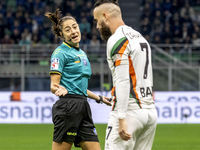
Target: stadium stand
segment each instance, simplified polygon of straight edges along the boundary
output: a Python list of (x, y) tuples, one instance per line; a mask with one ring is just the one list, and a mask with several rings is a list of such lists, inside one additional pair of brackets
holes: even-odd
[[(81, 29), (82, 34), (86, 34), (87, 40), (91, 40), (93, 35), (96, 35), (100, 41), (98, 32), (96, 30), (92, 30), (93, 26), (92, 8), (94, 1), (92, 0), (55, 0), (57, 1), (51, 0), (1, 0), (0, 5), (0, 44), (17, 44), (21, 43), (26, 44), (35, 44), (39, 43), (43, 44), (52, 43), (58, 44), (60, 41), (54, 37), (51, 31), (51, 23), (44, 15), (45, 12), (50, 11), (55, 11), (56, 8), (60, 8), (64, 16), (65, 15), (71, 15), (77, 19)], [(23, 37), (21, 33), (24, 33)]]
[[(142, 0), (141, 7), (142, 12), (141, 19), (141, 32), (144, 36), (147, 35), (151, 38), (148, 40), (152, 43), (161, 43), (166, 44), (170, 43), (173, 44), (190, 43), (194, 44), (194, 43), (198, 42), (197, 39), (199, 40), (200, 36), (200, 1), (198, 0)], [(194, 33), (198, 35), (194, 36), (196, 35), (193, 36)]]
[[(72, 15), (79, 23), (82, 34), (81, 48), (87, 53), (91, 62), (92, 70), (92, 77), (89, 84), (89, 88), (95, 90), (103, 90), (103, 85), (111, 83), (111, 79), (110, 72), (107, 66), (106, 59), (106, 49), (105, 44), (101, 39), (93, 23), (92, 8), (95, 0), (0, 0), (0, 63), (1, 67), (0, 72), (0, 90), (6, 91), (7, 90), (17, 91), (18, 90), (35, 91), (40, 90), (49, 91), (49, 59), (52, 52), (61, 41), (53, 36), (51, 29), (51, 22), (44, 15), (45, 12), (52, 12), (59, 8), (64, 14)], [(200, 68), (198, 67), (200, 63), (200, 0), (141, 0), (137, 2), (133, 2), (133, 0), (118, 0), (122, 10), (124, 19), (126, 24), (141, 32), (146, 39), (151, 43), (154, 72), (155, 78), (161, 82), (155, 82), (154, 90), (200, 90)], [(182, 80), (186, 81), (183, 84)], [(179, 79), (180, 76), (183, 80)]]

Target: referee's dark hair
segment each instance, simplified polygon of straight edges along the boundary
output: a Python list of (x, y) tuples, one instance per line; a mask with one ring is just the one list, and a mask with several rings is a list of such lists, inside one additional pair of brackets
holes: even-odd
[(112, 3), (118, 6), (119, 6), (118, 0), (97, 0), (94, 5), (93, 8), (93, 9), (105, 3)]
[(46, 16), (51, 20), (53, 24), (52, 26), (52, 30), (56, 37), (64, 38), (63, 37), (62, 31), (63, 23), (63, 22), (69, 19), (71, 19), (75, 21), (77, 21), (71, 16), (66, 16), (62, 17), (61, 12), (58, 8), (54, 13), (49, 12), (45, 13), (45, 17)]

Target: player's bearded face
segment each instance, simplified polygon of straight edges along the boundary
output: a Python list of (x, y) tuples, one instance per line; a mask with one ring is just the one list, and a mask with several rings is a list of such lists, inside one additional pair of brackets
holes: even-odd
[(99, 30), (100, 34), (102, 39), (107, 42), (109, 38), (112, 34), (110, 29), (104, 22), (103, 20), (101, 23), (101, 28)]

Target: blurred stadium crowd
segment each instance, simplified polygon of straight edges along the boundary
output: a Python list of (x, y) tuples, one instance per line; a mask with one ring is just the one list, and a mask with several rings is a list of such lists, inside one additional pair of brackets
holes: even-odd
[(55, 43), (59, 43), (59, 39), (55, 38), (51, 30), (51, 23), (48, 18), (44, 16), (44, 12), (54, 12), (58, 7), (62, 12), (63, 16), (66, 15), (70, 15), (74, 16), (77, 20), (79, 24), (82, 35), (82, 39), (81, 43), (84, 44), (99, 45), (101, 41), (100, 40), (98, 33), (94, 27), (93, 23), (92, 10), (94, 0), (1, 0), (0, 3), (0, 44), (35, 44), (42, 43), (40, 44)]
[(145, 37), (148, 40), (152, 43), (156, 44), (160, 43), (165, 44), (178, 44), (182, 43), (191, 44), (200, 44), (200, 0), (142, 0), (141, 7), (142, 12), (141, 19), (141, 24), (140, 26), (141, 32)]
[[(82, 35), (82, 44), (90, 44), (94, 47), (99, 47), (100, 43), (102, 42), (97, 31), (93, 23), (92, 8), (95, 0), (0, 0), (0, 44), (35, 44), (39, 43), (43, 44), (50, 43), (60, 43), (59, 39), (55, 38), (51, 30), (51, 23), (48, 18), (44, 16), (44, 13), (49, 11), (52, 12), (59, 7), (62, 12), (64, 16), (68, 14), (74, 16), (77, 20), (79, 24)], [(141, 8), (140, 31), (145, 37), (149, 42), (157, 44), (158, 43), (168, 44), (171, 43), (183, 43), (200, 44), (200, 0), (141, 0)]]
[[(99, 66), (100, 52), (104, 59), (106, 49), (101, 39), (93, 21), (92, 9), (93, 5), (96, 0), (0, 0), (0, 54), (1, 58), (0, 63), (5, 64), (20, 63), (22, 58), (26, 57), (25, 64), (33, 64), (36, 66), (25, 69), (26, 79), (25, 90), (30, 91), (38, 90), (43, 91), (48, 91), (50, 83), (48, 72), (49, 56), (56, 45), (62, 41), (55, 37), (51, 30), (51, 22), (48, 18), (44, 16), (44, 12), (53, 12), (59, 7), (63, 15), (72, 15), (78, 21), (82, 35), (81, 48), (86, 51), (94, 65), (97, 61)], [(183, 59), (187, 58), (185, 62), (189, 59), (188, 54), (182, 52), (187, 52), (187, 46), (174, 48), (168, 48), (173, 44), (192, 44), (193, 51), (191, 57), (196, 56), (195, 61), (200, 63), (199, 49), (194, 49), (194, 44), (199, 47), (200, 43), (200, 0), (142, 0), (134, 2), (139, 5), (137, 13), (140, 18), (140, 20), (136, 18), (123, 18), (126, 19), (135, 19), (138, 24), (127, 24), (133, 28), (137, 27), (143, 36), (150, 42), (158, 45), (167, 44), (164, 48), (161, 45), (160, 47), (167, 51), (176, 50), (181, 56)], [(5, 72), (11, 76), (6, 79), (1, 77), (0, 90), (19, 90), (21, 82), (20, 77), (12, 78), (12, 71), (16, 71), (13, 66), (14, 70), (2, 71), (2, 77), (7, 77), (3, 73)], [(93, 72), (93, 77), (90, 82), (89, 87), (93, 89), (97, 89), (101, 88), (100, 81), (99, 67), (94, 67)], [(109, 73), (105, 73), (104, 79), (104, 83), (110, 83), (111, 79), (110, 78)], [(125, 1), (133, 2), (132, 0), (118, 0), (122, 4), (127, 2)], [(39, 64), (41, 66), (40, 70), (35, 64)], [(125, 8), (123, 13), (123, 14), (127, 13)], [(45, 73), (44, 67), (48, 69)], [(159, 90), (163, 88), (158, 85)], [(41, 44), (50, 44), (48, 45), (39, 45)], [(16, 68), (19, 73), (20, 69)], [(10, 44), (8, 45), (1, 45), (2, 44)], [(158, 52), (157, 56), (163, 57), (160, 56)], [(187, 57), (182, 57), (183, 54)]]

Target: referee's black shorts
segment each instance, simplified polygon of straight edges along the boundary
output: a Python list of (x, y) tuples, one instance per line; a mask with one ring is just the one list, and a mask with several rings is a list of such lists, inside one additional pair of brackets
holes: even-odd
[(77, 146), (81, 146), (78, 144), (82, 141), (92, 141), (99, 142), (94, 124), (92, 118), (91, 114), (91, 110), (88, 102), (87, 101), (87, 97), (78, 95), (68, 95), (62, 96), (61, 95), (60, 100), (59, 100), (53, 105), (52, 112), (52, 118), (54, 125), (54, 130), (53, 141), (58, 142), (72, 142)]

